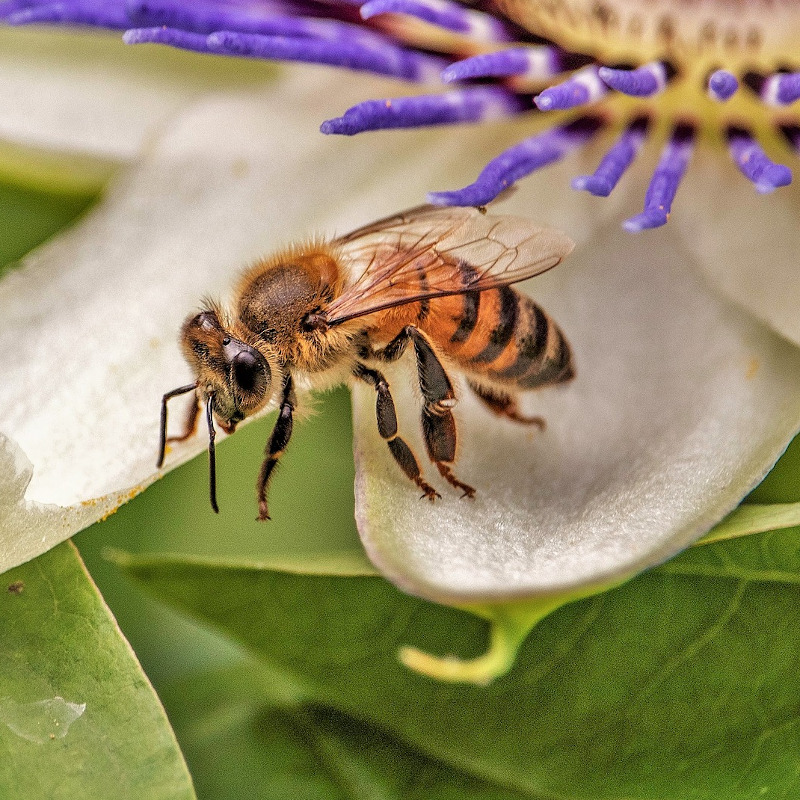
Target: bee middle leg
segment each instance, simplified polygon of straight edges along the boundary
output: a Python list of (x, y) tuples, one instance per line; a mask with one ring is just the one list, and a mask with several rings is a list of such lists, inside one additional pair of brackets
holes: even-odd
[(462, 496), (473, 498), (476, 490), (453, 475), (450, 466), (455, 460), (457, 440), (456, 424), (451, 410), (456, 400), (451, 380), (427, 338), (419, 329), (413, 326), (407, 326), (383, 349), (373, 352), (375, 358), (392, 361), (400, 357), (404, 351), (408, 341), (412, 342), (416, 359), (420, 387), (424, 403), (422, 414), (422, 430), (428, 454), (444, 479), (463, 492)]
[(422, 478), (420, 468), (415, 456), (404, 440), (397, 435), (398, 426), (394, 402), (390, 392), (388, 383), (382, 373), (358, 362), (353, 370), (354, 376), (374, 387), (377, 393), (376, 404), (376, 415), (379, 433), (386, 442), (393, 457), (408, 478), (414, 482), (423, 492), (423, 497), (432, 501), (442, 496)]
[(293, 416), (296, 405), (296, 399), (291, 375), (287, 373), (284, 381), (282, 398), (277, 420), (266, 446), (266, 454), (260, 470), (257, 486), (257, 494), (259, 509), (258, 521), (263, 521), (271, 519), (268, 512), (267, 495), (268, 485), (275, 468), (289, 443), (293, 427)]

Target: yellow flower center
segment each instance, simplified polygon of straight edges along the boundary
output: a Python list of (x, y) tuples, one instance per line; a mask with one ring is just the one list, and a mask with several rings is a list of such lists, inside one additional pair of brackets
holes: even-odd
[[(800, 64), (800, 1), (796, 0), (646, 0), (495, 0), (498, 10), (532, 33), (553, 42), (566, 51), (583, 53), (606, 65), (639, 65), (662, 60), (676, 71), (665, 92), (649, 98), (632, 98), (617, 94), (607, 97), (602, 105), (615, 123), (623, 124), (641, 113), (649, 113), (657, 126), (669, 130), (678, 120), (693, 123), (700, 137), (722, 144), (728, 127), (743, 126), (778, 157), (785, 157), (787, 148), (777, 129), (782, 124), (797, 124), (797, 115), (784, 108), (767, 107), (755, 91), (770, 73), (796, 70)], [(708, 76), (719, 67), (728, 70), (746, 84), (727, 104), (710, 99), (706, 91)]]

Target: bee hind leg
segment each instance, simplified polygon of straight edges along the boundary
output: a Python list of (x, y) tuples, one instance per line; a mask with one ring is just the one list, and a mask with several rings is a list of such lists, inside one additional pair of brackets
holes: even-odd
[(390, 392), (388, 383), (382, 373), (358, 362), (353, 371), (354, 376), (372, 386), (376, 391), (376, 415), (379, 433), (386, 442), (393, 457), (407, 477), (423, 491), (423, 497), (432, 501), (442, 496), (423, 479), (416, 457), (403, 439), (396, 434), (398, 429), (395, 406)]
[(471, 381), (467, 381), (470, 389), (474, 392), (487, 408), (497, 415), (510, 419), (521, 424), (536, 425), (541, 431), (545, 430), (546, 422), (542, 416), (525, 416), (519, 410), (516, 398), (512, 395), (497, 391), (490, 390)]

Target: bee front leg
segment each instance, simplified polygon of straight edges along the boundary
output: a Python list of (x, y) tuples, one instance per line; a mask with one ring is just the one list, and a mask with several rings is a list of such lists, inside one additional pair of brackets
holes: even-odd
[(165, 458), (167, 443), (175, 441), (184, 441), (191, 437), (197, 430), (200, 406), (199, 398), (195, 397), (194, 403), (189, 407), (183, 434), (176, 436), (167, 436), (167, 403), (172, 398), (196, 390), (197, 382), (170, 391), (163, 395), (161, 406), (159, 452), (157, 463), (157, 468), (161, 468)]
[(267, 496), (268, 484), (275, 468), (289, 443), (293, 427), (293, 415), (296, 405), (296, 401), (291, 374), (287, 373), (284, 381), (282, 398), (277, 420), (265, 450), (266, 456), (261, 468), (257, 485), (257, 494), (259, 509), (258, 521), (270, 520), (268, 511)]
[(423, 496), (432, 501), (442, 496), (422, 478), (420, 468), (415, 456), (404, 440), (397, 435), (398, 430), (396, 412), (393, 399), (390, 392), (388, 383), (381, 372), (371, 369), (358, 361), (353, 371), (355, 377), (367, 383), (375, 388), (377, 394), (376, 405), (376, 415), (379, 433), (386, 442), (393, 457), (403, 471), (423, 492)]

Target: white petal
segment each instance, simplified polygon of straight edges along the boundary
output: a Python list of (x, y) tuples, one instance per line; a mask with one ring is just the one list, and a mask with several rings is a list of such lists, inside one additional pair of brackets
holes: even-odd
[[(22, 456), (10, 444), (3, 479), (10, 488), (0, 496), (0, 566), (7, 568), (37, 555), (142, 489), (155, 475), (159, 404), (163, 392), (192, 380), (177, 348), (178, 327), (205, 294), (225, 294), (241, 267), (267, 250), (313, 232), (340, 233), (378, 217), (420, 203), (429, 189), (459, 186), (478, 173), (487, 155), (513, 142), (513, 131), (504, 142), (494, 129), (461, 130), (454, 138), (439, 130), (415, 134), (400, 131), (354, 138), (321, 136), (318, 121), (336, 115), (359, 100), (404, 91), (404, 85), (305, 68), (263, 93), (225, 93), (206, 99), (180, 117), (143, 162), (111, 190), (101, 205), (76, 227), (30, 257), (23, 268), (7, 275), (0, 284), (0, 352), (4, 353), (0, 378), (0, 431), (15, 441), (35, 467), (26, 495), (20, 495), (27, 480)], [(566, 177), (584, 167), (574, 162), (527, 181), (506, 207), (578, 230), (590, 228), (593, 205), (564, 191)], [(176, 449), (167, 462), (171, 467), (205, 448), (203, 435)], [(178, 426), (182, 410), (177, 402), (171, 416)]]
[[(526, 285), (560, 324), (574, 346), (578, 377), (570, 384), (527, 394), (524, 410), (546, 417), (546, 433), (494, 418), (465, 390), (457, 407), (461, 449), (453, 473), (479, 490), (474, 502), (460, 498), (422, 457), (423, 471), (444, 497), (433, 504), (419, 499), (419, 492), (400, 472), (376, 432), (373, 389), (358, 387), (354, 394), (357, 467), (357, 518), (368, 554), (382, 572), (405, 589), (432, 599), (459, 603), (555, 593), (571, 594), (616, 582), (669, 556), (704, 532), (761, 479), (800, 425), (800, 352), (710, 291), (698, 276), (697, 267), (669, 228), (636, 237), (621, 232), (616, 222), (554, 270)], [(419, 399), (411, 389), (414, 366), (406, 362), (388, 375), (401, 413), (400, 431), (421, 457), (425, 452), (419, 433)]]
[(669, 225), (674, 225), (707, 277), (729, 297), (795, 343), (800, 344), (800, 270), (797, 263), (800, 250), (800, 183), (796, 175), (793, 183), (768, 195), (759, 195), (722, 152), (705, 147), (698, 149), (686, 178), (686, 186), (681, 188)]
[(88, 171), (93, 177), (107, 177), (109, 168), (134, 158), (148, 140), (177, 112), (201, 95), (228, 86), (267, 83), (274, 74), (274, 67), (263, 62), (207, 57), (166, 48), (124, 45), (119, 33), (0, 27), (0, 167), (6, 174), (19, 170), (18, 160), (47, 162), (55, 169), (55, 156), (70, 160), (76, 170)]

